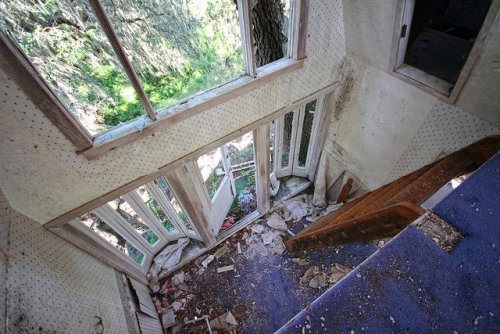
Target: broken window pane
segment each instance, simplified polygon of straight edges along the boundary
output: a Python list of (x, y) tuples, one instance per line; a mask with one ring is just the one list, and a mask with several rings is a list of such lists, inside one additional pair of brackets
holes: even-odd
[(314, 118), (314, 114), (316, 111), (316, 100), (313, 101), (306, 104), (303, 123), (302, 130), (298, 160), (298, 167), (305, 167), (306, 165), (308, 150), (311, 137), (312, 127)]
[(88, 2), (67, 0), (49, 1), (21, 0), (5, 0), (0, 3), (0, 26), (18, 45), (57, 96), (69, 110), (92, 135), (96, 135), (114, 126), (144, 114), (143, 106), (116, 57)]
[(170, 219), (153, 196), (146, 186), (142, 186), (135, 190), (139, 196), (146, 205), (151, 211), (161, 224), (166, 230), (169, 234), (173, 234), (177, 233), (177, 229), (172, 223)]
[(167, 182), (162, 176), (154, 181), (166, 196), (180, 220), (184, 225), (189, 232), (195, 233), (193, 228), (188, 217), (182, 208), (179, 203)]
[(158, 236), (145, 224), (143, 220), (134, 210), (122, 197), (118, 197), (118, 198), (108, 202), (111, 208), (115, 211), (133, 228), (135, 232), (143, 237), (150, 245), (154, 245), (158, 240)]
[(197, 159), (197, 163), (204, 183), (208, 192), (209, 198), (212, 200), (223, 181), (226, 174), (223, 164), (223, 156), (220, 147), (202, 156)]
[(294, 112), (290, 112), (284, 115), (283, 138), (282, 144), (281, 163), (281, 168), (287, 168), (290, 162), (291, 142), (292, 138), (293, 126)]
[(257, 67), (263, 66), (283, 58), (289, 57), (289, 53), (291, 21), (291, 4), (290, 0), (260, 0), (252, 2), (252, 31), (254, 38)]
[(122, 253), (128, 256), (133, 259), (136, 263), (141, 264), (143, 263), (145, 257), (143, 253), (141, 252), (124, 238), (119, 234), (98, 216), (94, 212), (90, 212), (80, 217), (79, 222), (82, 223), (92, 230), (94, 233), (106, 241)]
[(166, 108), (194, 94), (220, 85), (237, 78), (245, 73), (237, 7), (232, 0), (181, 1), (165, 0), (147, 1), (125, 0), (118, 1), (101, 0), (106, 12), (114, 26), (120, 40), (155, 110)]

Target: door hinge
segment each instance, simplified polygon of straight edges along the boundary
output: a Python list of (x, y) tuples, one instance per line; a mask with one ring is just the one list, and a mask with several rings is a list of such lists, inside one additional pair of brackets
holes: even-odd
[(404, 38), (406, 37), (407, 29), (407, 25), (405, 24), (401, 27), (401, 31), (400, 38)]

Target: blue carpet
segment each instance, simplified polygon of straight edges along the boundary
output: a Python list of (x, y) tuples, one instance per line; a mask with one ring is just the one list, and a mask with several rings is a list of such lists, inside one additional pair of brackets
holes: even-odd
[(302, 333), (302, 328), (306, 327), (303, 333), (401, 333), (500, 333), (500, 202), (500, 155), (497, 154), (434, 208), (434, 212), (461, 232), (465, 236), (450, 253), (446, 253), (424, 234), (412, 227), (408, 227), (383, 248), (365, 261), (339, 283), (327, 291), (280, 329), (277, 333)]

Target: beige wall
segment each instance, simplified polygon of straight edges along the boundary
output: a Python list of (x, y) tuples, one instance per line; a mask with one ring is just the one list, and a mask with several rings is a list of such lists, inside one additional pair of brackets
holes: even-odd
[(337, 92), (337, 105), (333, 116), (326, 148), (347, 168), (360, 178), (362, 182), (372, 189), (431, 162), (442, 152), (450, 152), (488, 135), (499, 133), (500, 117), (500, 73), (493, 60), (500, 54), (500, 37), (498, 16), (493, 26), (492, 35), (487, 38), (482, 52), (455, 105), (451, 105), (391, 75), (391, 46), (398, 0), (369, 1), (355, 0), (344, 0), (343, 4), (347, 54), (348, 58), (343, 69), (343, 80)]
[[(93, 317), (97, 315), (101, 316), (106, 333), (128, 333), (125, 318), (114, 271), (110, 268), (45, 229), (39, 224), (10, 208), (3, 194), (0, 191), (0, 240), (8, 242), (8, 266), (0, 268), (1, 289), (0, 294), (0, 332), (15, 333), (91, 333)], [(3, 317), (7, 309), (7, 319)], [(8, 326), (4, 332), (6, 319)]]
[(154, 137), (149, 137), (111, 152), (94, 161), (88, 161), (83, 157), (74, 153), (74, 148), (24, 95), (9, 78), (0, 72), (0, 157), (0, 185), (12, 206), (40, 223), (44, 223), (95, 198), (142, 176), (152, 173), (157, 169), (268, 115), (296, 101), (333, 83), (337, 78), (338, 67), (345, 55), (344, 37), (342, 17), (342, 4), (340, 0), (331, 1), (311, 0), (306, 51), (307, 57), (304, 68), (213, 108), (156, 133)]

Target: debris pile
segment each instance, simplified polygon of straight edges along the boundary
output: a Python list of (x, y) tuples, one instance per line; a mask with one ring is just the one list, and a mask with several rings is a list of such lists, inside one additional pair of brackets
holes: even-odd
[(181, 238), (177, 240), (177, 243), (166, 246), (154, 259), (147, 276), (149, 283), (150, 287), (154, 290), (158, 290), (158, 284), (161, 279), (166, 276), (171, 269), (180, 261), (184, 248), (189, 244), (191, 238)]
[[(302, 277), (299, 282), (301, 287), (310, 287), (316, 289), (323, 288), (329, 285), (333, 285), (339, 281), (353, 269), (351, 269), (339, 263), (334, 263), (330, 270), (323, 271), (317, 266), (312, 266), (308, 268)], [(306, 261), (302, 259), (292, 259), (292, 261), (300, 265), (306, 265)]]

